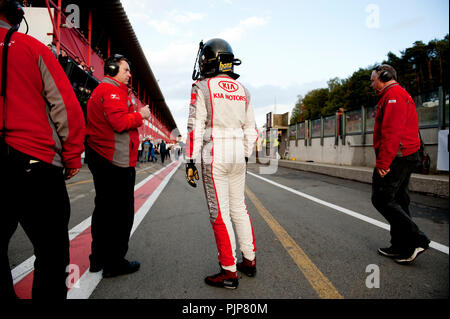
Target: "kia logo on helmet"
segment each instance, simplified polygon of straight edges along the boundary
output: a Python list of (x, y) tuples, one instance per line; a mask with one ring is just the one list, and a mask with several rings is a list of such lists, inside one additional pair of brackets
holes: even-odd
[(221, 81), (218, 83), (221, 88), (228, 92), (234, 92), (238, 90), (239, 88), (238, 84), (235, 83), (230, 81)]

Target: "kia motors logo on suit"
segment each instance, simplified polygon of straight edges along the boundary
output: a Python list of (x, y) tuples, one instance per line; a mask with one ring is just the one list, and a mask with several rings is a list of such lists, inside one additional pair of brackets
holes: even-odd
[(220, 87), (226, 91), (231, 93), (236, 91), (240, 88), (239, 87), (236, 83), (229, 81), (220, 81), (218, 84)]

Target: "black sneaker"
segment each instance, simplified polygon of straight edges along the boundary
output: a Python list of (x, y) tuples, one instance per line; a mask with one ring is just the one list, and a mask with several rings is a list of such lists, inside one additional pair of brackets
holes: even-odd
[(421, 241), (423, 242), (419, 244), (418, 247), (420, 247), (426, 250), (427, 249), (429, 248), (429, 244), (432, 242), (428, 239), (423, 240), (425, 241)]
[(423, 253), (427, 248), (419, 247), (415, 247), (417, 248), (412, 248), (407, 250), (407, 252), (395, 258), (395, 261), (400, 264), (408, 264), (415, 260), (419, 254)]
[(379, 248), (378, 251), (381, 255), (392, 258), (400, 257), (402, 253), (399, 249), (393, 246), (386, 248)]
[(234, 272), (226, 270), (222, 268), (221, 267), (221, 272), (215, 275), (209, 276), (205, 278), (205, 283), (212, 286), (225, 288), (230, 289), (236, 289), (238, 286), (238, 279), (237, 272)]
[(95, 257), (91, 254), (89, 257), (90, 262), (90, 266), (89, 271), (94, 273), (97, 272), (101, 271), (104, 267), (104, 265), (101, 259)]
[(108, 266), (104, 268), (103, 273), (103, 278), (109, 278), (127, 274), (133, 273), (139, 270), (140, 266), (140, 263), (136, 261), (125, 261), (125, 262), (119, 265), (115, 266)]
[(97, 272), (101, 271), (103, 269), (103, 265), (99, 264), (91, 263), (90, 266), (89, 271), (94, 273)]

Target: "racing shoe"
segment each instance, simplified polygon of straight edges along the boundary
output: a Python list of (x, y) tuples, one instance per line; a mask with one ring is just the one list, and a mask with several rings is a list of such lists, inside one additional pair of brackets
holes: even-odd
[(237, 264), (237, 270), (242, 273), (250, 277), (254, 277), (256, 274), (256, 257), (251, 261), (242, 256), (243, 260), (242, 262), (238, 263)]
[(394, 259), (397, 263), (402, 264), (409, 264), (413, 262), (417, 257), (417, 256), (425, 251), (428, 247), (416, 247), (414, 248), (408, 249), (405, 253), (399, 256)]
[(402, 253), (399, 249), (393, 246), (386, 248), (380, 248), (378, 249), (378, 253), (382, 255), (387, 257), (394, 258), (399, 257)]
[(209, 276), (205, 278), (205, 283), (212, 286), (225, 288), (232, 289), (236, 289), (238, 286), (238, 277), (237, 272), (234, 272), (226, 270), (221, 267), (221, 272), (217, 274)]

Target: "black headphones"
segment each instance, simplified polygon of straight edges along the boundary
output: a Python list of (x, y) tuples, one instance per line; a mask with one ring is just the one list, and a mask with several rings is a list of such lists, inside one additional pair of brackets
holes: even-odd
[[(395, 71), (391, 66), (385, 65), (380, 65), (376, 67), (372, 70), (374, 70), (377, 72), (382, 72), (380, 73), (379, 73), (379, 77), (380, 81), (384, 83), (389, 82), (389, 81), (394, 79), (394, 80), (398, 79), (396, 77)], [(386, 67), (392, 68), (393, 72), (392, 72)]]
[(22, 6), (15, 0), (6, 0), (4, 5), (4, 9), (3, 9), (6, 18), (11, 25), (15, 26), (20, 24), (24, 16), (24, 12)]
[(129, 65), (130, 63), (123, 55), (119, 54), (113, 54), (115, 55), (109, 57), (106, 61), (104, 67), (104, 71), (105, 75), (107, 75), (113, 77), (117, 75), (119, 71), (119, 63), (121, 60), (125, 60)]

